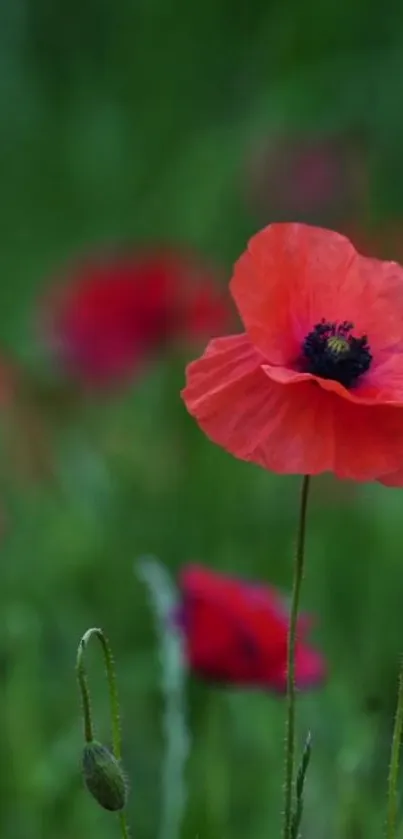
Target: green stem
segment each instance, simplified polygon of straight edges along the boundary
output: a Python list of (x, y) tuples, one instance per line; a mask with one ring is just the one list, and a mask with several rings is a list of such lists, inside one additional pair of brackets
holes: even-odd
[(108, 640), (100, 629), (94, 630), (102, 646), (106, 670), (109, 693), (111, 716), (112, 738), (114, 755), (117, 760), (121, 760), (122, 756), (122, 740), (120, 722), (120, 716), (118, 695), (113, 656)]
[(304, 476), (302, 485), (297, 538), (297, 542), (293, 578), (293, 584), (288, 641), (287, 670), (287, 708), (286, 731), (285, 758), (284, 822), (283, 833), (283, 839), (290, 839), (291, 831), (294, 776), (295, 766), (295, 706), (296, 702), (295, 675), (295, 653), (297, 630), (297, 624), (300, 596), (304, 567), (304, 553), (307, 507), (309, 488), (309, 476)]
[(395, 839), (396, 833), (397, 806), (398, 779), (403, 723), (403, 661), (402, 659), (399, 677), (397, 706), (396, 711), (391, 750), (391, 754), (388, 783), (387, 805), (386, 839)]
[[(92, 742), (94, 738), (94, 730), (92, 718), (90, 694), (87, 675), (84, 661), (86, 648), (91, 638), (95, 636), (101, 644), (105, 666), (108, 686), (110, 707), (113, 753), (116, 760), (120, 761), (122, 756), (122, 742), (117, 685), (112, 652), (106, 637), (101, 628), (90, 628), (83, 634), (78, 647), (76, 663), (76, 672), (82, 700), (84, 724), (84, 735), (86, 743)], [(121, 811), (119, 815), (122, 839), (129, 839), (130, 834), (125, 813)]]
[(296, 786), (296, 803), (291, 822), (291, 839), (299, 839), (300, 833), (299, 831), (303, 813), (304, 801), (304, 791), (306, 776), (311, 756), (311, 735), (309, 731), (305, 743), (300, 765), (297, 773)]
[(130, 839), (130, 833), (126, 817), (126, 816), (123, 810), (119, 814), (119, 819), (121, 830), (122, 839)]
[(84, 663), (85, 635), (81, 640), (77, 651), (76, 670), (78, 682), (82, 700), (83, 715), (84, 723), (84, 735), (86, 743), (92, 742), (94, 738), (92, 718), (91, 703), (88, 681)]

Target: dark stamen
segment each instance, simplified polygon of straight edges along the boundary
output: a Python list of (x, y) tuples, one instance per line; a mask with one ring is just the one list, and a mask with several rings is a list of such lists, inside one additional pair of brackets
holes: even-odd
[(358, 338), (351, 334), (355, 325), (347, 320), (341, 323), (333, 322), (328, 322), (323, 319), (320, 323), (316, 324), (313, 329), (305, 338), (302, 347), (303, 356), (302, 361), (302, 369), (322, 378), (335, 380), (347, 388), (353, 387), (357, 381), (370, 367), (372, 358), (366, 334)]

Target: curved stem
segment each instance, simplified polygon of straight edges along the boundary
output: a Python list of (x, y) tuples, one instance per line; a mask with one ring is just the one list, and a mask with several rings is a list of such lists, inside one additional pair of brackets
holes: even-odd
[(397, 706), (396, 711), (392, 741), (389, 773), (388, 782), (387, 805), (386, 839), (395, 839), (396, 833), (397, 801), (398, 778), (403, 724), (403, 661), (402, 659), (399, 680)]
[(87, 676), (84, 664), (84, 657), (85, 641), (83, 636), (80, 642), (77, 653), (76, 668), (77, 677), (82, 701), (84, 726), (84, 736), (86, 743), (92, 742), (94, 738), (90, 694)]
[[(122, 743), (117, 685), (112, 652), (106, 637), (101, 628), (90, 628), (85, 632), (80, 641), (77, 652), (76, 667), (77, 677), (82, 700), (84, 723), (84, 736), (87, 743), (92, 742), (94, 738), (94, 729), (92, 719), (90, 694), (84, 660), (84, 654), (89, 641), (94, 635), (101, 644), (105, 666), (108, 686), (111, 718), (113, 753), (116, 760), (120, 761), (122, 756)], [(121, 810), (119, 817), (122, 839), (129, 839), (130, 834), (125, 813)]]
[(97, 629), (93, 631), (97, 636), (102, 646), (106, 670), (109, 693), (111, 716), (112, 739), (114, 756), (117, 760), (121, 760), (122, 756), (122, 740), (120, 722), (120, 715), (116, 676), (115, 673), (113, 655), (108, 641), (102, 630)]
[(293, 584), (288, 641), (287, 670), (287, 710), (285, 756), (284, 824), (283, 831), (283, 839), (290, 839), (292, 818), (292, 806), (295, 760), (295, 653), (297, 630), (297, 624), (300, 596), (304, 567), (304, 553), (307, 505), (309, 490), (309, 476), (303, 476), (300, 504), (296, 551), (293, 576)]

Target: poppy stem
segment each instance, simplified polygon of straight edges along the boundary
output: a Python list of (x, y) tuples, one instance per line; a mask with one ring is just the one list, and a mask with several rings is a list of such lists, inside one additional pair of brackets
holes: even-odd
[(388, 782), (387, 805), (386, 839), (395, 839), (396, 833), (397, 801), (398, 778), (403, 724), (403, 660), (402, 658), (399, 677), (397, 705), (396, 710), (392, 741), (389, 773)]
[(295, 712), (296, 698), (295, 675), (295, 653), (297, 630), (297, 624), (301, 587), (304, 569), (304, 554), (307, 508), (310, 480), (307, 474), (303, 479), (301, 492), (296, 550), (293, 577), (293, 584), (288, 639), (287, 670), (287, 708), (285, 754), (284, 818), (283, 839), (290, 839), (292, 823), (294, 776), (295, 772)]

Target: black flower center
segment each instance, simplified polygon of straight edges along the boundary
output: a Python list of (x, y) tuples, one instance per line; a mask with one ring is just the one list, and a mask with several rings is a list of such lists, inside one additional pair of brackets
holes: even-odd
[(320, 323), (316, 324), (313, 329), (305, 338), (302, 347), (303, 358), (302, 363), (303, 370), (322, 378), (335, 380), (347, 388), (353, 387), (357, 381), (370, 367), (372, 360), (372, 356), (366, 335), (359, 337), (353, 336), (354, 323), (346, 321), (341, 323), (333, 322), (328, 322), (323, 319)]

